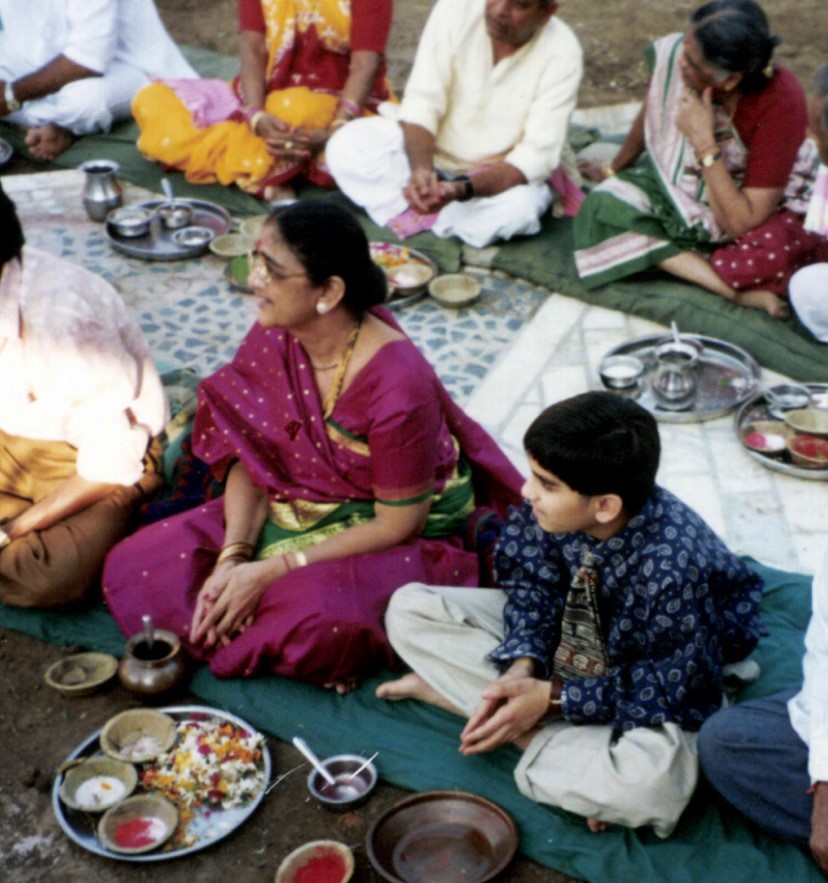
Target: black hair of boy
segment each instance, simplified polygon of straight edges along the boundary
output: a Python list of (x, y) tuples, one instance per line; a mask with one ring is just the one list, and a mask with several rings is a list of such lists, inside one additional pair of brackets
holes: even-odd
[(653, 492), (660, 456), (660, 440), (656, 422), (651, 413), (633, 401), (612, 393), (595, 391), (568, 398), (547, 408), (533, 421), (524, 436), (524, 448), (541, 467), (563, 481), (573, 490), (585, 496), (616, 494), (621, 498), (626, 516), (631, 517), (639, 512)]

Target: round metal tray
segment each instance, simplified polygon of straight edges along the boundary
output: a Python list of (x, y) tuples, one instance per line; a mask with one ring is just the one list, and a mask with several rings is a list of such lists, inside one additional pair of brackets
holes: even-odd
[[(257, 808), (266, 794), (271, 772), (271, 760), (267, 744), (262, 744), (262, 787), (249, 803), (243, 806), (227, 809), (196, 808), (187, 829), (197, 839), (194, 844), (160, 851), (138, 854), (117, 853), (107, 848), (96, 835), (99, 816), (65, 806), (59, 796), (63, 776), (56, 776), (52, 791), (53, 810), (61, 828), (75, 843), (91, 852), (114, 860), (140, 862), (157, 862), (176, 858), (205, 849), (226, 836), (241, 825)], [(211, 718), (232, 723), (251, 732), (256, 730), (243, 720), (223, 710), (202, 706), (201, 705), (164, 707), (158, 709), (178, 722)], [(68, 757), (67, 761), (100, 754), (99, 730), (78, 746)]]
[(649, 335), (626, 342), (609, 350), (605, 355), (634, 355), (644, 363), (645, 372), (635, 391), (624, 395), (632, 395), (660, 421), (674, 423), (689, 423), (706, 421), (726, 415), (738, 407), (757, 390), (762, 369), (751, 355), (736, 345), (711, 337), (681, 333), (681, 340), (700, 343), (702, 347), (696, 371), (697, 393), (692, 404), (683, 410), (671, 410), (661, 407), (652, 390), (652, 380), (656, 369), (655, 347), (671, 339), (670, 333)]
[[(178, 231), (165, 228), (158, 217), (153, 216), (148, 234), (138, 237), (126, 237), (118, 234), (108, 221), (105, 226), (106, 235), (114, 248), (129, 256), (152, 261), (171, 261), (187, 259), (200, 256), (208, 251), (209, 243), (195, 246), (186, 246), (178, 244), (173, 238), (173, 234)], [(228, 232), (232, 223), (231, 215), (222, 207), (211, 202), (195, 199), (185, 200), (194, 208), (190, 226), (202, 226), (213, 230), (216, 236), (222, 235)], [(166, 200), (162, 199), (152, 199), (129, 205), (146, 209), (152, 212)]]
[[(759, 391), (742, 404), (734, 418), (734, 428), (738, 439), (743, 449), (752, 459), (771, 470), (807, 480), (828, 480), (828, 468), (812, 468), (799, 466), (792, 463), (787, 452), (777, 456), (763, 454), (748, 447), (743, 441), (744, 429), (751, 423), (762, 420), (777, 420), (770, 413), (764, 391)], [(812, 392), (812, 397), (817, 396), (825, 402), (824, 407), (828, 407), (828, 384), (816, 383), (803, 384)]]
[[(424, 298), (428, 292), (428, 284), (438, 275), (438, 268), (435, 262), (423, 253), (408, 247), (386, 242), (370, 242), (369, 246), (372, 259), (385, 271), (389, 281), (389, 291), (388, 298), (384, 305), (391, 310), (396, 310), (413, 304)], [(382, 261), (383, 255), (389, 255), (412, 262), (426, 265), (431, 270), (431, 275), (420, 284), (406, 287), (395, 286), (392, 281), (392, 274)]]

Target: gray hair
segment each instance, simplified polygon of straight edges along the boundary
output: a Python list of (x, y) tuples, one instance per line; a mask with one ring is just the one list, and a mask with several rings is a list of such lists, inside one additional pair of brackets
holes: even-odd
[(815, 73), (813, 83), (813, 87), (815, 95), (823, 100), (823, 105), (820, 117), (820, 126), (828, 133), (828, 100), (825, 99), (828, 97), (828, 63), (820, 66)]

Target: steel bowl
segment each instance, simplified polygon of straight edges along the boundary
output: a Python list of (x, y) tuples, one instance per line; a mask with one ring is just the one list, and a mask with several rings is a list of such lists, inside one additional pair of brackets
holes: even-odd
[(643, 362), (638, 357), (629, 355), (611, 355), (603, 359), (599, 366), (599, 375), (604, 386), (611, 390), (625, 390), (635, 387), (643, 376), (645, 368)]
[(308, 777), (308, 788), (312, 795), (324, 806), (335, 811), (345, 811), (363, 803), (376, 786), (378, 779), (377, 769), (373, 763), (369, 763), (355, 776), (349, 776), (365, 764), (367, 758), (351, 754), (343, 754), (330, 757), (321, 763), (336, 781), (337, 785), (329, 785), (318, 771), (312, 770)]
[(127, 238), (136, 238), (146, 235), (149, 231), (152, 218), (152, 214), (146, 209), (139, 207), (123, 207), (112, 210), (106, 217), (107, 223), (117, 235)]
[(215, 231), (207, 227), (201, 226), (190, 226), (177, 230), (172, 234), (172, 240), (181, 247), (190, 248), (196, 248), (207, 247), (215, 236)]
[(169, 229), (179, 229), (185, 227), (191, 223), (193, 211), (192, 205), (186, 201), (176, 200), (163, 202), (157, 206), (155, 210), (163, 225)]

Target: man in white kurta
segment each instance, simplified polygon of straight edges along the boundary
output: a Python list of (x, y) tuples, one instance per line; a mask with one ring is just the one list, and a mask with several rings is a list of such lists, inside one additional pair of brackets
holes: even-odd
[(130, 103), (137, 90), (148, 83), (152, 77), (197, 77), (177, 48), (162, 23), (152, 0), (0, 0), (0, 119), (29, 129), (26, 141), (32, 156), (49, 161), (69, 146), (76, 136), (109, 130), (114, 120), (130, 117)]
[(558, 4), (544, 0), (528, 0), (529, 6), (510, 0), (438, 0), (426, 24), (396, 121), (383, 117), (355, 120), (342, 127), (328, 142), (325, 159), (338, 186), (379, 225), (389, 224), (401, 234), (430, 227), (440, 237), (455, 235), (478, 248), (500, 239), (538, 232), (539, 219), (553, 201), (546, 181), (559, 164), (582, 73), (582, 49), (569, 27), (554, 15)]
[(26, 246), (13, 205), (0, 188), (0, 353), (3, 392), (0, 398), (0, 602), (16, 606), (56, 607), (78, 602), (94, 587), (106, 553), (130, 529), (137, 504), (162, 482), (156, 464), (145, 458), (152, 439), (161, 431), (167, 417), (166, 396), (137, 321), (107, 281), (51, 254)]

